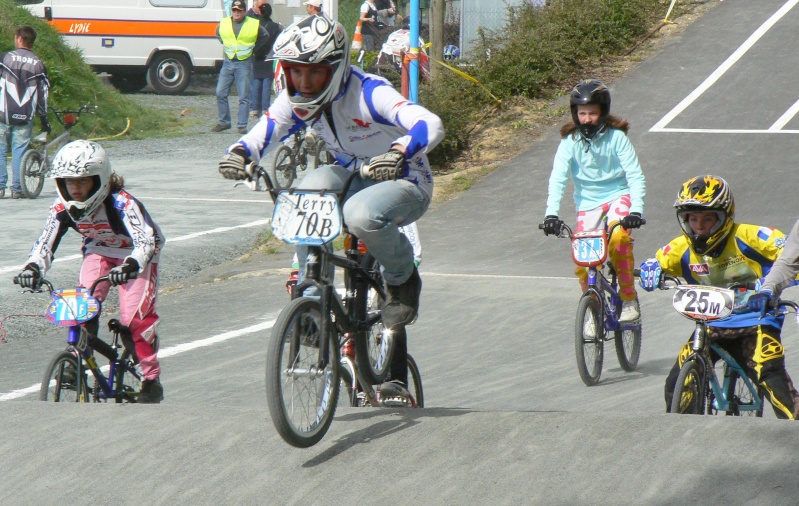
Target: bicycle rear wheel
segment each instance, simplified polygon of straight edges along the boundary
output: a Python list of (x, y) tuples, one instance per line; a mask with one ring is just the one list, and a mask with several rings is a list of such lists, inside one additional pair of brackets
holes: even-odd
[(578, 371), (582, 380), (586, 386), (592, 386), (597, 384), (600, 378), (602, 369), (604, 352), (603, 347), (603, 341), (601, 337), (602, 323), (601, 307), (594, 293), (586, 293), (579, 301), (575, 326), (575, 349)]
[(39, 196), (43, 188), (45, 177), (45, 171), (42, 165), (42, 158), (41, 153), (33, 149), (29, 149), (23, 156), (20, 162), (20, 180), (22, 193), (26, 198), (33, 199)]
[[(394, 353), (394, 340), (391, 332), (385, 329), (379, 316), (381, 307), (384, 301), (377, 291), (370, 287), (367, 293), (367, 318), (378, 318), (369, 330), (356, 337), (354, 341), (356, 353), (355, 359), (357, 367), (366, 380), (375, 385), (379, 384), (386, 380), (389, 373), (391, 361)], [(379, 263), (368, 253), (363, 259), (361, 265), (381, 284), (382, 278)]]
[(293, 300), (283, 309), (274, 327), (267, 355), (266, 370), (266, 390), (268, 406), (272, 420), (280, 436), (292, 446), (303, 448), (312, 446), (322, 439), (331, 424), (336, 407), (339, 390), (339, 347), (337, 337), (332, 331), (328, 336), (328, 348), (325, 367), (320, 370), (320, 339), (322, 315), (319, 301), (302, 297)]
[(291, 185), (296, 177), (296, 169), (292, 149), (288, 146), (283, 144), (276, 150), (270, 170), (274, 186), (278, 189), (288, 189)]
[(670, 409), (670, 413), (687, 414), (697, 414), (701, 415), (705, 414), (706, 404), (706, 385), (703, 380), (703, 373), (701, 364), (695, 360), (689, 360), (683, 364), (677, 379)]
[(619, 330), (614, 333), (617, 357), (621, 366), (624, 371), (629, 372), (633, 371), (637, 366), (640, 357), (641, 339), (642, 330), (641, 332), (640, 322), (638, 328), (634, 329)]
[(410, 354), (407, 355), (408, 371), (408, 390), (414, 397), (415, 403), (414, 407), (423, 408), (424, 406), (424, 398), (421, 375), (417, 364)]
[(90, 402), (90, 395), (84, 369), (78, 378), (78, 358), (71, 352), (65, 351), (56, 355), (51, 361), (47, 368), (40, 390), (40, 400), (54, 402)]
[(726, 416), (740, 416), (763, 417), (764, 399), (762, 389), (758, 387), (757, 381), (753, 379), (753, 384), (758, 390), (758, 395), (760, 398), (760, 406), (756, 409), (752, 409), (755, 404), (755, 399), (753, 394), (749, 389), (744, 381), (735, 370), (730, 370), (730, 381), (725, 396), (730, 403), (730, 407), (726, 412)]

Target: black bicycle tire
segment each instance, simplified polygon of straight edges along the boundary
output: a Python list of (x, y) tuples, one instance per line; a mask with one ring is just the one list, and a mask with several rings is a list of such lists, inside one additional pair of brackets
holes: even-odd
[[(69, 363), (78, 371), (78, 359), (72, 352), (66, 351), (62, 351), (53, 357), (47, 367), (40, 389), (40, 401), (62, 402), (59, 399), (63, 385), (57, 381), (53, 395), (54, 399), (50, 399), (50, 381), (54, 378), (55, 370), (62, 363)], [(76, 394), (76, 398), (74, 402), (91, 402), (90, 395), (84, 368), (81, 378), (75, 378), (79, 380), (79, 387), (75, 390)]]
[[(30, 149), (24, 153), (20, 163), (20, 183), (23, 196), (29, 199), (34, 199), (38, 197), (42, 191), (45, 179), (44, 169), (42, 166), (42, 157), (40, 152), (34, 149)], [(32, 176), (27, 175), (31, 172), (31, 166), (38, 163), (38, 175)], [(28, 177), (38, 180), (35, 186), (29, 186), (27, 179)]]
[[(395, 342), (391, 337), (390, 333), (385, 334), (388, 340), (385, 347), (379, 346), (383, 354), (376, 356), (373, 352), (375, 348), (372, 344), (374, 335), (384, 336), (382, 322), (378, 319), (369, 331), (356, 332), (354, 340), (356, 366), (365, 380), (375, 386), (385, 381), (389, 374), (394, 352)], [(383, 278), (380, 274), (380, 265), (368, 252), (361, 260), (361, 266), (371, 273), (381, 283)], [(370, 315), (375, 315), (379, 308), (370, 310)], [(382, 368), (376, 368), (374, 364), (382, 364)], [(378, 301), (378, 305), (382, 305), (382, 301)]]
[[(604, 347), (601, 332), (603, 326), (600, 302), (593, 293), (587, 293), (582, 296), (578, 305), (575, 327), (575, 352), (578, 371), (582, 380), (586, 386), (595, 386), (600, 380), (604, 356)], [(589, 365), (586, 361), (586, 346), (589, 342), (584, 335), (586, 316), (589, 309), (597, 316), (594, 320), (595, 337), (589, 341), (596, 349), (593, 360), (592, 368), (589, 372)]]
[[(642, 326), (635, 329), (619, 330), (615, 331), (614, 335), (615, 347), (618, 360), (620, 365), (625, 372), (631, 372), (636, 369), (640, 356), (642, 337)], [(626, 346), (624, 332), (632, 332), (632, 342), (630, 347)]]
[(289, 189), (296, 178), (296, 165), (293, 153), (289, 146), (282, 143), (275, 152), (272, 161), (269, 171), (271, 175), (272, 182), (276, 189)]
[[(266, 389), (267, 403), (273, 423), (279, 435), (290, 445), (301, 448), (307, 448), (317, 443), (323, 438), (332, 422), (338, 399), (339, 387), (339, 346), (337, 336), (332, 330), (328, 337), (329, 341), (328, 368), (323, 375), (327, 375), (323, 381), (322, 397), (312, 411), (317, 415), (314, 424), (302, 429), (295, 423), (293, 414), (288, 412), (283, 389), (283, 358), (287, 339), (293, 339), (290, 333), (298, 316), (315, 313), (317, 326), (322, 316), (320, 302), (315, 299), (301, 297), (291, 301), (281, 312), (272, 330), (272, 337), (267, 351), (266, 370)], [(318, 360), (318, 348), (300, 344), (297, 336), (295, 344), (300, 345), (299, 355), (314, 361)], [(319, 390), (316, 384), (317, 389), (305, 388), (304, 392)]]
[[(734, 370), (730, 370), (730, 381), (725, 395), (730, 404), (729, 409), (725, 412), (726, 416), (744, 416), (739, 408), (741, 397), (738, 390), (738, 385), (743, 385), (747, 392), (749, 393), (745, 383), (740, 377), (738, 373)], [(752, 411), (746, 410), (747, 416), (762, 417), (765, 400), (762, 393), (762, 389), (758, 386), (756, 381), (752, 380), (755, 387), (758, 391), (758, 395), (761, 400), (760, 409)]]
[[(680, 370), (675, 386), (670, 409), (670, 413), (685, 414), (694, 414), (705, 415), (707, 407), (706, 405), (707, 389), (706, 380), (703, 380), (703, 373), (701, 364), (695, 360), (689, 360), (684, 362)], [(685, 383), (690, 374), (693, 377), (692, 384), (695, 384), (694, 392), (690, 410), (685, 410), (681, 408), (683, 393), (686, 387)]]
[(117, 365), (116, 374), (115, 385), (118, 391), (115, 400), (116, 404), (126, 402), (135, 403), (141, 390), (141, 378), (135, 373), (135, 365), (133, 361), (130, 357), (130, 353), (126, 349), (122, 354)]
[(424, 395), (421, 374), (418, 366), (416, 362), (409, 353), (407, 357), (409, 380), (413, 382), (413, 387), (409, 384), (409, 390), (414, 396), (417, 408), (424, 408)]

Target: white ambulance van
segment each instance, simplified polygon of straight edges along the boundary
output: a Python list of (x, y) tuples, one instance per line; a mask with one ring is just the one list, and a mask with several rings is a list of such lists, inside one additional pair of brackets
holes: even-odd
[(44, 19), (64, 35), (67, 41), (81, 50), (87, 63), (97, 71), (109, 73), (111, 83), (121, 91), (132, 92), (139, 91), (148, 83), (159, 94), (175, 94), (184, 91), (189, 85), (192, 72), (212, 72), (222, 66), (223, 48), (216, 36), (216, 29), (224, 14), (222, 0), (15, 0), (37, 16)]

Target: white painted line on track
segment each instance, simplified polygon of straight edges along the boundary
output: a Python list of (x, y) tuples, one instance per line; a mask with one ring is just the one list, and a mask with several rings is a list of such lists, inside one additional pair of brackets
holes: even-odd
[(138, 197), (137, 195), (137, 200), (140, 200), (144, 202), (152, 200), (184, 201), (201, 202), (221, 202), (244, 203), (256, 203), (261, 204), (265, 203), (269, 204), (273, 203), (271, 199), (256, 200), (248, 199), (230, 199), (208, 198), (203, 198), (187, 197), (183, 198), (175, 197), (160, 197), (146, 196)]
[[(702, 83), (650, 129), (650, 132), (672, 132), (676, 130), (664, 129), (673, 119), (681, 113), (704, 93), (734, 65), (756, 42), (799, 2), (799, 0), (789, 0), (774, 14), (766, 21), (724, 62)], [(681, 129), (680, 132), (709, 132), (716, 133), (716, 130), (701, 130)], [(737, 133), (771, 132), (759, 130), (754, 132), (746, 131), (740, 131)], [(719, 130), (723, 133), (730, 133), (725, 130)]]
[[(238, 229), (266, 225), (272, 220), (268, 218), (239, 225), (228, 227), (221, 227), (214, 229), (194, 233), (178, 237), (172, 238), (167, 237), (167, 243), (184, 241), (211, 234), (222, 233)], [(62, 257), (55, 259), (53, 263), (63, 262), (82, 259), (84, 255), (72, 255), (70, 256)], [(12, 272), (16, 272), (22, 269), (25, 265), (19, 265), (0, 268), (0, 274)]]
[[(271, 320), (243, 328), (230, 331), (207, 338), (191, 342), (181, 344), (158, 351), (158, 356), (159, 360), (193, 350), (214, 345), (244, 335), (269, 329), (274, 325), (275, 320)], [(0, 402), (7, 401), (23, 397), (29, 394), (39, 392), (41, 387), (41, 383), (13, 391), (4, 394), (0, 394)], [(107, 372), (108, 366), (102, 368), (104, 372)]]
[(537, 276), (521, 275), (504, 275), (482, 274), (469, 274), (447, 273), (439, 273), (427, 272), (421, 271), (420, 276), (443, 277), (476, 278), (495, 279), (509, 279), (532, 280), (577, 280), (576, 276), (564, 277)]
[(795, 115), (799, 112), (799, 100), (798, 100), (767, 130), (772, 131), (780, 131), (786, 124), (792, 120)]

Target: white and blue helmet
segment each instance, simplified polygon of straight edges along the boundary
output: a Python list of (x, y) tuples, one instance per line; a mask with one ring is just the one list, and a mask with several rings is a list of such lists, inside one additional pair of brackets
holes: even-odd
[[(62, 147), (54, 157), (51, 177), (55, 179), (59, 198), (73, 219), (77, 220), (92, 213), (103, 201), (109, 193), (109, 183), (111, 171), (109, 160), (104, 148), (94, 141), (78, 140), (69, 143)], [(94, 178), (94, 192), (84, 201), (77, 201), (72, 199), (66, 188), (66, 179), (88, 177)]]

